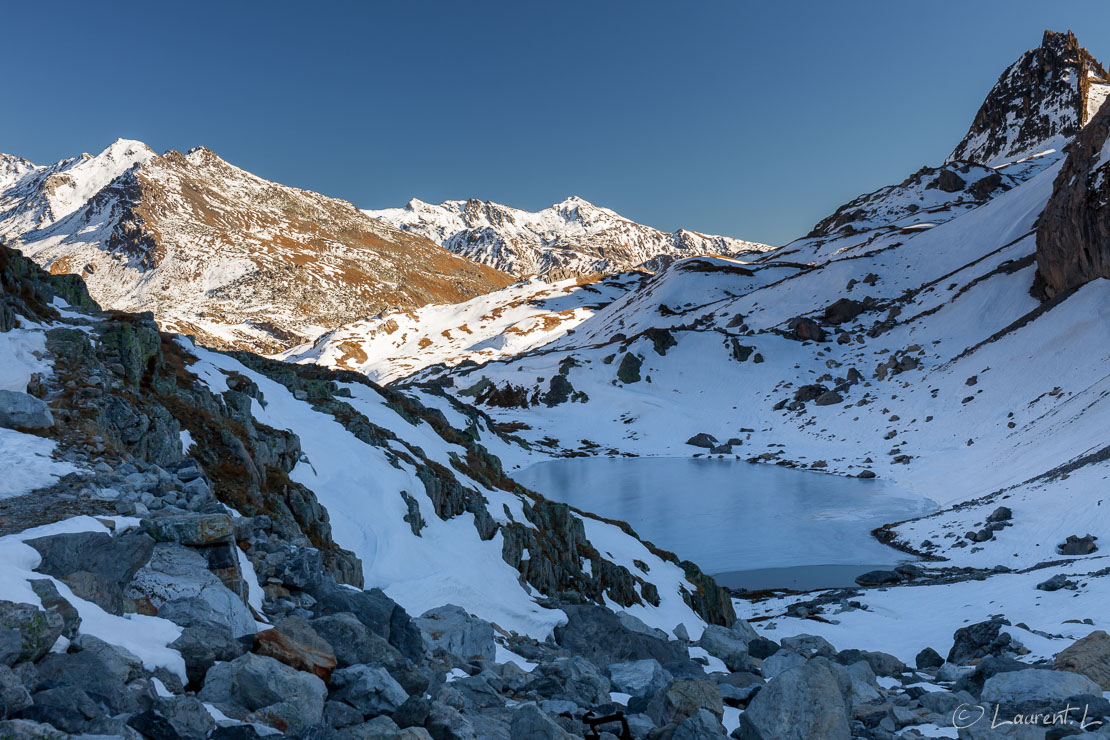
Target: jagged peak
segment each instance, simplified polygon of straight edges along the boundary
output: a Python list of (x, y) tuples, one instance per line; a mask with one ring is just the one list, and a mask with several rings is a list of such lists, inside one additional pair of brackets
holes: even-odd
[(1105, 68), (1080, 44), (1072, 31), (1061, 32), (1046, 30), (1038, 47), (1027, 51), (1004, 70), (979, 109), (967, 134), (945, 161), (967, 161), (992, 167), (997, 167), (1053, 149), (1059, 149), (1082, 128), (1107, 96), (1101, 85), (1109, 82)]

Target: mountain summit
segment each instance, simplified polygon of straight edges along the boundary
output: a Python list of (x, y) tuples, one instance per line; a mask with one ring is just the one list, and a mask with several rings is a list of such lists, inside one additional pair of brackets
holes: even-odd
[(80, 273), (97, 302), (116, 310), (153, 311), (163, 328), (196, 336), (207, 345), (274, 352), (301, 343), (319, 333), (388, 308), (412, 308), (429, 303), (458, 302), (513, 282), (510, 276), (452, 255), (428, 240), (369, 218), (349, 203), (265, 180), (230, 164), (205, 147), (158, 155), (140, 142), (119, 140), (97, 156), (83, 155), (44, 168), (8, 155), (0, 163), (0, 235), (53, 273)]
[(1003, 72), (978, 111), (968, 133), (948, 158), (948, 162), (967, 161), (991, 167), (996, 167), (1053, 150), (1058, 150), (1094, 116), (1110, 92), (1110, 78), (1104, 68), (1078, 41), (1072, 32), (1061, 33), (1045, 30), (1041, 46), (1026, 52)]
[(413, 198), (404, 208), (364, 211), (370, 216), (390, 225), (427, 238), (464, 257), (516, 275), (543, 274), (556, 278), (596, 273), (611, 273), (662, 257), (682, 257), (711, 253), (732, 255), (768, 251), (770, 246), (732, 238), (707, 235), (683, 229), (669, 233), (631, 221), (613, 211), (572, 196), (546, 209), (530, 212), (479, 199), (447, 201), (436, 206)]

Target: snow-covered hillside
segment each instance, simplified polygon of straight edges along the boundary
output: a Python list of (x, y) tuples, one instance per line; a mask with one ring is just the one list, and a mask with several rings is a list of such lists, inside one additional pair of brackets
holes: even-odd
[[(686, 441), (703, 432), (721, 443), (714, 453), (844, 475), (879, 475), (938, 503), (939, 513), (890, 528), (884, 536), (912, 551), (986, 575), (993, 605), (954, 603), (965, 592), (956, 586), (936, 586), (937, 598), (968, 622), (1011, 608), (1025, 616), (1030, 598), (1021, 590), (1008, 597), (1012, 571), (1033, 569), (1024, 581), (1100, 571), (1100, 555), (1046, 567), (1069, 535), (1110, 539), (1110, 509), (1101, 506), (1101, 487), (1110, 474), (1103, 423), (1109, 416), (1110, 282), (1097, 278), (1047, 304), (1032, 295), (1037, 264), (1036, 226), (1064, 163), (1059, 152), (996, 171), (961, 161), (921, 170), (902, 183), (852, 201), (802, 239), (751, 262), (721, 257), (694, 257), (675, 262), (652, 276), (623, 285), (625, 291), (580, 319), (572, 332), (554, 332), (544, 343), (473, 357), (478, 364), (425, 365), (407, 359), (408, 384), (429, 383), (478, 406), (540, 450), (556, 455), (706, 455)], [(915, 614), (929, 589), (905, 596), (867, 595), (889, 617), (836, 615), (843, 626), (826, 630), (838, 640), (865, 624), (888, 636), (888, 649), (910, 660), (913, 652), (951, 634), (953, 617)], [(1078, 596), (1044, 595), (1045, 617), (1025, 620), (1045, 634), (1078, 636), (1065, 620), (1094, 615), (1110, 584), (1098, 574)], [(393, 379), (405, 367), (383, 356), (361, 363), (361, 370)], [(753, 616), (781, 616), (789, 600), (738, 608)], [(409, 342), (447, 324), (429, 313), (427, 323), (406, 325)], [(923, 621), (922, 635), (907, 640), (895, 627), (910, 614)], [(984, 529), (988, 515), (1003, 503), (1014, 515), (1003, 528)], [(1041, 140), (1028, 139), (1026, 151), (1044, 152), (1061, 145), (1053, 129)], [(483, 298), (481, 315), (517, 298), (504, 290)], [(1061, 643), (1030, 634), (1028, 642), (1049, 656)], [(1101, 141), (1085, 144), (1095, 171)], [(786, 620), (793, 629), (820, 632), (820, 625)], [(481, 336), (482, 343), (510, 347), (507, 337)], [(335, 354), (317, 348), (314, 356), (336, 365)], [(567, 287), (567, 298), (582, 303), (581, 288)], [(1097, 190), (1102, 182), (1092, 174), (1080, 183)]]
[(393, 226), (425, 237), (466, 258), (520, 276), (535, 274), (550, 275), (555, 278), (615, 272), (650, 262), (658, 258), (677, 258), (701, 254), (748, 255), (773, 249), (766, 245), (727, 237), (711, 236), (684, 229), (669, 233), (636, 223), (610, 210), (596, 206), (579, 197), (572, 197), (539, 212), (530, 212), (480, 200), (448, 201), (436, 206), (413, 199), (403, 208), (363, 211), (369, 215)]
[(274, 351), (296, 345), (329, 329), (385, 309), (463, 300), (513, 282), (509, 276), (450, 254), (429, 241), (371, 219), (346, 202), (264, 180), (230, 164), (202, 146), (184, 155), (174, 151), (159, 156), (140, 143), (120, 140), (95, 157), (85, 156), (40, 168), (11, 156), (4, 160), (4, 189), (0, 195), (0, 235), (52, 272), (81, 274), (93, 295), (105, 307), (133, 311), (152, 311), (165, 328), (194, 335), (209, 345)]

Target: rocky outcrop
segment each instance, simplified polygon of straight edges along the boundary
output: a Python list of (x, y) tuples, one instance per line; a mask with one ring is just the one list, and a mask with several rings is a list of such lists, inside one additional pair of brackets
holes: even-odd
[(1107, 140), (1110, 133), (1110, 107), (1103, 107), (1070, 146), (1067, 158), (1055, 181), (1053, 193), (1038, 222), (1036, 238), (1037, 271), (1034, 291), (1040, 298), (1051, 298), (1065, 294), (1095, 279), (1110, 277), (1110, 159), (1107, 155)]
[(1043, 152), (1048, 148), (1057, 148), (1079, 132), (1097, 110), (1096, 105), (1105, 98), (1105, 91), (1098, 88), (1110, 82), (1103, 67), (1078, 41), (1072, 32), (1060, 33), (1046, 30), (1040, 46), (1027, 52), (1004, 71), (978, 111), (966, 136), (948, 158), (948, 162), (967, 161), (991, 167)]

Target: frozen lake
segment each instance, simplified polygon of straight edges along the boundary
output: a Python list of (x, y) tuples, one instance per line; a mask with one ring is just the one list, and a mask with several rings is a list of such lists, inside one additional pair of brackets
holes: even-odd
[(627, 521), (641, 537), (696, 563), (720, 583), (733, 588), (811, 588), (852, 585), (855, 576), (872, 569), (887, 568), (909, 558), (869, 536), (874, 527), (932, 512), (936, 507), (931, 501), (902, 491), (880, 479), (864, 480), (732, 460), (689, 458), (576, 458), (539, 463), (511, 474), (516, 480), (549, 498), (606, 517)]

